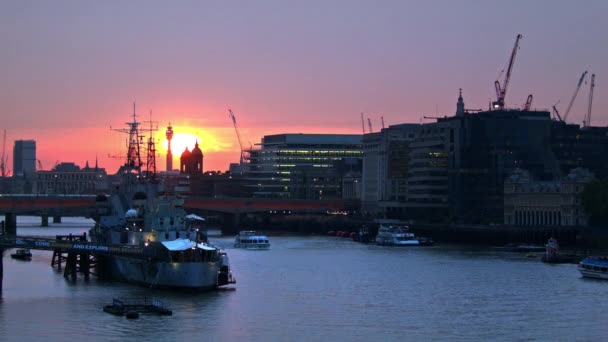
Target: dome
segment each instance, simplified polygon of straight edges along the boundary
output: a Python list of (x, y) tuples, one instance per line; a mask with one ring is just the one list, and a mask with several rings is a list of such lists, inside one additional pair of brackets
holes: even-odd
[(185, 150), (181, 155), (181, 158), (188, 158), (191, 154), (192, 153), (188, 150), (187, 146)]
[(199, 147), (198, 141), (197, 139), (194, 149), (192, 151), (192, 155), (195, 156), (203, 156), (203, 152), (202, 151)]

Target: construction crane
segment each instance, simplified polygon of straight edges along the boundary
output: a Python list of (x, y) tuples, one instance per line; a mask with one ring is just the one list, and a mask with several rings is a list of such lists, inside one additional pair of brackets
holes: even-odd
[(3, 137), (2, 154), (0, 162), (0, 173), (1, 177), (5, 177), (7, 173), (6, 172), (6, 156), (5, 152), (6, 144), (6, 129), (4, 129), (3, 133)]
[(381, 116), (381, 119), (382, 129), (386, 128), (385, 127), (384, 120), (383, 116)]
[(526, 102), (524, 105), (524, 109), (525, 111), (529, 111), (531, 107), (533, 98), (533, 95), (531, 94), (529, 95), (528, 96)]
[(516, 54), (519, 47), (519, 42), (522, 37), (522, 34), (517, 34), (516, 41), (513, 49), (511, 55), (508, 65), (507, 71), (502, 87), (497, 79), (495, 82), (495, 88), (497, 97), (497, 101), (493, 102), (492, 105), (494, 109), (500, 109), (500, 110), (504, 109), (505, 104), (505, 100), (507, 89), (511, 74)]
[(566, 122), (569, 113), (571, 109), (576, 97), (588, 71), (584, 71), (580, 78), (574, 93), (564, 114), (563, 119), (562, 121)]
[(367, 133), (366, 132), (365, 129), (364, 118), (364, 114), (362, 111), (361, 115), (361, 119), (362, 129), (363, 134)]
[(240, 165), (243, 165), (244, 159), (244, 152), (241, 138), (237, 124), (235, 116), (231, 109), (227, 109), (229, 110), (229, 115), (233, 123), (237, 137), (240, 149)]
[(562, 119), (562, 118), (559, 113), (556, 107), (556, 105), (553, 105), (553, 108), (554, 112), (559, 120), (561, 122), (565, 122)]
[(372, 125), (370, 118), (367, 118), (368, 123), (369, 133), (372, 133), (373, 132)]
[(593, 95), (594, 88), (595, 84), (594, 85), (595, 79), (595, 74), (592, 74), (591, 79), (589, 97), (587, 114), (584, 123), (584, 127), (589, 127), (590, 125), (592, 107)]
[(43, 166), (40, 160), (37, 160), (38, 168), (39, 166), (39, 171), (42, 170), (44, 170)]

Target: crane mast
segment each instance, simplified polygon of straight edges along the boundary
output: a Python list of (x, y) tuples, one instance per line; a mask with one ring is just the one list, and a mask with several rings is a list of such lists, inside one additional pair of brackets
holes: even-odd
[(492, 103), (494, 109), (504, 109), (506, 93), (512, 70), (516, 54), (519, 47), (519, 42), (522, 37), (522, 34), (517, 34), (516, 41), (514, 47), (512, 51), (504, 81), (502, 87), (497, 79), (495, 82), (495, 86), (497, 98), (497, 101)]
[(373, 132), (371, 120), (368, 118), (367, 119), (368, 123), (369, 133), (372, 133)]
[(6, 175), (6, 167), (5, 163), (6, 157), (5, 153), (6, 143), (6, 129), (4, 129), (3, 133), (3, 137), (2, 154), (0, 162), (0, 173), (1, 177), (5, 177)]
[(364, 113), (362, 111), (361, 115), (361, 119), (362, 129), (363, 134), (367, 133), (365, 131), (364, 117)]
[(589, 95), (588, 108), (584, 124), (585, 127), (589, 127), (590, 125), (592, 107), (593, 95), (594, 88), (595, 84), (594, 85), (595, 79), (595, 74), (592, 74), (591, 78), (590, 89)]
[(238, 143), (239, 143), (240, 153), (240, 165), (243, 165), (244, 159), (244, 152), (241, 137), (238, 128), (235, 116), (232, 110), (228, 108), (229, 112), (229, 115), (233, 123), (237, 137)]
[(564, 121), (561, 117), (555, 105), (553, 105), (553, 108), (554, 112), (558, 118), (560, 120), (558, 121), (564, 122)]
[(563, 117), (563, 121), (566, 121), (569, 113), (571, 109), (577, 95), (582, 84), (584, 80), (586, 75), (587, 75), (587, 71), (584, 71), (580, 78), (574, 93), (565, 112)]

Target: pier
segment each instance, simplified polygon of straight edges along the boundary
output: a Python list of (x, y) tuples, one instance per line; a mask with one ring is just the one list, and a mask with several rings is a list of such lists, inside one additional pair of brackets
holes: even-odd
[(78, 273), (82, 273), (87, 280), (91, 274), (98, 276), (102, 275), (99, 270), (103, 265), (103, 261), (108, 255), (121, 256), (128, 255), (137, 258), (154, 257), (154, 252), (142, 246), (106, 245), (87, 241), (86, 232), (82, 235), (57, 235), (55, 239), (13, 236), (0, 234), (0, 291), (2, 290), (3, 270), (3, 254), (4, 250), (14, 248), (22, 248), (34, 250), (40, 250), (53, 251), (51, 266), (56, 267), (60, 270), (64, 267), (64, 277), (75, 280)]

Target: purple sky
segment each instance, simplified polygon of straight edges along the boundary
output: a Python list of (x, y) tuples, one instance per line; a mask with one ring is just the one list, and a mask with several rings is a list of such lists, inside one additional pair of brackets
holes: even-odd
[[(227, 108), (234, 109), (245, 142), (257, 143), (264, 134), (299, 132), (361, 133), (360, 112), (371, 118), (375, 131), (381, 127), (380, 115), (387, 125), (420, 121), (422, 116), (453, 114), (460, 87), (468, 108), (487, 108), (489, 100), (495, 100), (494, 82), (506, 64), (518, 33), (523, 34), (506, 98), (507, 107), (521, 107), (530, 93), (534, 95), (533, 108), (548, 109), (559, 100), (558, 108), (563, 114), (584, 69), (596, 74), (592, 125), (608, 125), (608, 101), (604, 79), (608, 80), (608, 1), (186, 1), (41, 1), (5, 0), (0, 3), (0, 110), (2, 118), (0, 129), (7, 129), (7, 146), (12, 147), (13, 139), (37, 139), (40, 159), (50, 166), (57, 160), (74, 161), (82, 166), (97, 155), (102, 165), (113, 164), (106, 156), (120, 150), (120, 138), (110, 138), (109, 126), (118, 127), (127, 120), (135, 100), (143, 115), (152, 110), (154, 120), (188, 128), (202, 138), (207, 165), (212, 169), (225, 169), (230, 161), (238, 162), (238, 146)], [(567, 121), (580, 124), (587, 109), (589, 84), (583, 84)]]

